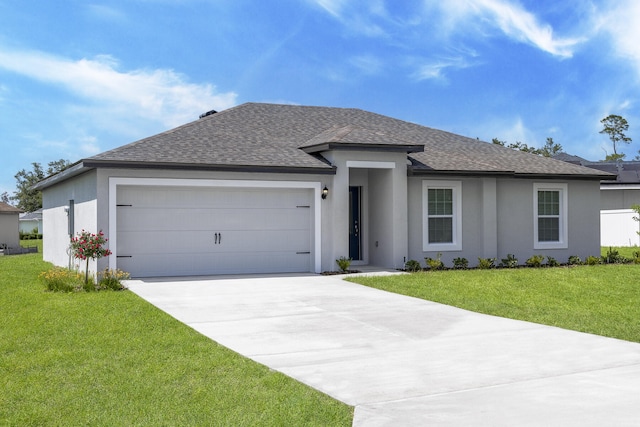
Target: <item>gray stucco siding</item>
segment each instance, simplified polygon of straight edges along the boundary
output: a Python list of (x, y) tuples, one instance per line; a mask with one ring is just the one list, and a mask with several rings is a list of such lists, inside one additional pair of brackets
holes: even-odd
[[(409, 224), (408, 259), (416, 259), (424, 265), (424, 257), (435, 258), (439, 251), (445, 265), (451, 267), (455, 257), (467, 258), (470, 266), (477, 265), (478, 257), (487, 258), (497, 258), (497, 263), (508, 254), (514, 254), (522, 264), (533, 255), (552, 256), (562, 263), (566, 262), (570, 255), (577, 255), (584, 259), (590, 255), (598, 255), (600, 250), (599, 223), (599, 183), (593, 180), (545, 181), (530, 179), (494, 178), (447, 177), (446, 181), (460, 181), (462, 188), (462, 250), (423, 251), (423, 243), (425, 222), (422, 201), (423, 194), (422, 181), (427, 180), (435, 180), (439, 178), (410, 177), (408, 188), (408, 214)], [(568, 232), (566, 248), (556, 249), (535, 249), (534, 232), (534, 183), (567, 185), (567, 217), (564, 224)]]

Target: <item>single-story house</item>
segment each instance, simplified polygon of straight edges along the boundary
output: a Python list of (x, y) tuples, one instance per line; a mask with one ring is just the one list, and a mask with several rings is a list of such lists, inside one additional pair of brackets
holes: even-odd
[(82, 230), (104, 231), (113, 254), (93, 267), (99, 270), (108, 267), (128, 271), (134, 277), (283, 272), (319, 272), (337, 270), (336, 258), (351, 257), (354, 264), (402, 268), (407, 260), (441, 256), (447, 266), (460, 256), (474, 266), (479, 258), (499, 258), (513, 253), (521, 262), (536, 254), (552, 256), (563, 263), (572, 255), (583, 257), (600, 254), (599, 220), (600, 180), (616, 177), (604, 172), (522, 152), (358, 109), (248, 103), (222, 111), (204, 113), (199, 120), (82, 160), (36, 185), (43, 190), (44, 260), (67, 266), (69, 237)]
[(19, 215), (23, 211), (4, 202), (0, 202), (0, 249), (17, 248), (20, 246), (19, 231)]
[(19, 217), (19, 231), (24, 234), (30, 234), (35, 232), (35, 234), (42, 234), (42, 208), (32, 212), (25, 213), (21, 213)]
[(600, 209), (601, 219), (601, 246), (640, 246), (640, 222), (633, 219), (639, 215), (631, 209), (631, 205), (640, 205), (640, 161), (601, 161), (597, 162), (589, 161), (580, 157), (563, 153), (553, 157), (557, 159), (610, 173), (616, 176), (615, 180), (603, 180), (600, 185), (601, 193)]

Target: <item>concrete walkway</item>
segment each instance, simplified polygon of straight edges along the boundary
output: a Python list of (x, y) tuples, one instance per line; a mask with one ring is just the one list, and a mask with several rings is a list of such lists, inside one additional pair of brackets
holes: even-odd
[(354, 426), (634, 426), (640, 425), (640, 344), (480, 314), (348, 283), (337, 276), (299, 275), (295, 276), (221, 277), (139, 280), (127, 281), (131, 290), (174, 317), (221, 344), (328, 394), (355, 407)]

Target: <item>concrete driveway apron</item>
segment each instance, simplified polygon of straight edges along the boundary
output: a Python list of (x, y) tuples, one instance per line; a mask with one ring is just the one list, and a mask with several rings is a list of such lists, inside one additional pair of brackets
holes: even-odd
[(177, 319), (228, 348), (292, 377), (356, 408), (353, 426), (640, 426), (640, 344), (475, 313), (435, 303), (385, 292), (346, 282), (335, 276), (295, 275), (131, 280), (128, 285), (132, 291)]

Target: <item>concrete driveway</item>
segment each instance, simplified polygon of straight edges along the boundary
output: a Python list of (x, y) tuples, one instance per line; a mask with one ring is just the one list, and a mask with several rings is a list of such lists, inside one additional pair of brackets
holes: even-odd
[(480, 314), (352, 284), (336, 276), (298, 275), (131, 280), (127, 284), (133, 292), (203, 334), (233, 350), (309, 385), (355, 407), (354, 426), (637, 426), (640, 422), (640, 344)]

